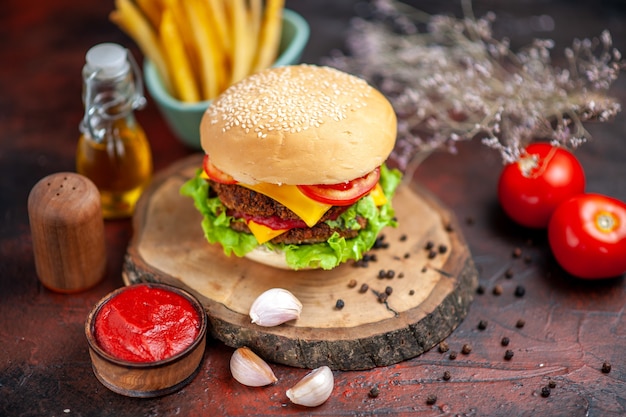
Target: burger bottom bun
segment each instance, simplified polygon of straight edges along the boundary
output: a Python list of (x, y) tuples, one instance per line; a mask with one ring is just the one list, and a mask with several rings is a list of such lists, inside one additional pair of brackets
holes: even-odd
[(286, 257), (284, 252), (279, 250), (271, 250), (264, 246), (257, 246), (255, 249), (245, 255), (246, 258), (262, 264), (276, 268), (288, 270), (293, 270), (293, 268), (289, 267), (286, 261)]

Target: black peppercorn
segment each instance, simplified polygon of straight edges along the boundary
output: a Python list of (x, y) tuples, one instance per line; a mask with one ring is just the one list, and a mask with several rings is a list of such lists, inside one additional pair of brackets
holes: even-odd
[(444, 353), (448, 351), (449, 350), (449, 346), (447, 342), (443, 341), (441, 341), (438, 346), (438, 349), (440, 353)]
[(343, 300), (342, 299), (338, 299), (335, 305), (336, 309), (340, 310), (344, 308), (345, 304)]
[(428, 405), (432, 405), (436, 403), (437, 399), (437, 396), (434, 394), (429, 394), (427, 397), (426, 402)]
[(506, 270), (504, 276), (508, 279), (512, 278), (514, 274), (512, 269), (510, 268)]
[(485, 292), (485, 287), (482, 285), (478, 285), (477, 290), (476, 288), (476, 293), (480, 295), (484, 294)]
[(429, 250), (433, 249), (435, 245), (434, 242), (430, 241), (426, 242), (426, 243), (424, 247), (425, 250)]
[(455, 351), (451, 351), (449, 354), (449, 359), (451, 360), (455, 360), (457, 357), (458, 353)]
[(373, 248), (378, 249), (386, 249), (390, 246), (389, 245), (386, 241), (385, 243), (385, 235), (380, 235), (375, 241)]
[(541, 396), (545, 398), (545, 397), (549, 397), (551, 392), (550, 388), (547, 386), (543, 386), (541, 392)]
[(464, 344), (461, 351), (463, 354), (467, 354), (471, 353), (472, 349), (471, 345), (469, 344)]
[(448, 249), (446, 245), (442, 244), (441, 243), (438, 247), (438, 251), (441, 255), (442, 254), (446, 253)]
[(407, 240), (407, 236), (406, 234), (402, 234), (399, 239), (401, 241), (405, 241)]
[(391, 295), (393, 291), (393, 288), (391, 286), (387, 286), (385, 289), (385, 293), (388, 295)]
[(501, 339), (501, 345), (504, 346), (508, 346), (510, 342), (510, 339), (506, 336)]
[(368, 394), (371, 398), (375, 398), (378, 397), (380, 392), (378, 386), (373, 386), (370, 390)]
[(510, 350), (506, 350), (504, 357), (505, 360), (511, 360), (513, 358), (514, 354), (514, 352), (513, 351), (509, 349)]
[(381, 269), (382, 270), (379, 270), (377, 277), (380, 279), (382, 279), (386, 277), (386, 271)]
[(393, 270), (388, 270), (385, 275), (387, 279), (391, 279), (394, 278), (395, 274), (395, 271)]
[(352, 288), (356, 287), (357, 283), (358, 282), (354, 279), (351, 279), (348, 284), (349, 289), (350, 288)]
[(552, 389), (556, 388), (556, 382), (553, 380), (549, 380), (548, 387)]
[(368, 263), (365, 259), (361, 259), (356, 261), (351, 265), (356, 268), (360, 267), (365, 268), (366, 268), (370, 265)]
[(378, 294), (378, 301), (381, 303), (383, 303), (387, 301), (388, 295), (387, 293), (383, 292)]
[(485, 330), (487, 328), (488, 322), (485, 320), (480, 320), (477, 327), (478, 327), (479, 330)]
[(523, 297), (525, 294), (525, 289), (523, 286), (519, 285), (515, 287), (514, 295), (517, 297)]
[(601, 370), (604, 373), (610, 373), (611, 369), (611, 365), (608, 361), (604, 361), (602, 365)]
[(412, 296), (416, 293), (415, 292), (412, 288), (409, 292), (409, 295)]
[(516, 323), (516, 327), (519, 328), (523, 328), (525, 324), (525, 320), (523, 319), (519, 319)]
[(367, 283), (363, 283), (360, 288), (359, 291), (359, 293), (364, 293), (368, 291), (369, 287)]
[(434, 250), (430, 250), (427, 255), (428, 259), (433, 259), (437, 256), (437, 252)]
[(444, 371), (443, 376), (443, 380), (446, 381), (450, 380), (451, 379), (451, 375), (449, 371)]

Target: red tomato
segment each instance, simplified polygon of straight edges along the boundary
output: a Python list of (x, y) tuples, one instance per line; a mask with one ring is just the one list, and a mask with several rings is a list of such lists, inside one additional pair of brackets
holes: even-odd
[(527, 146), (525, 155), (517, 162), (505, 166), (500, 176), (498, 187), (498, 196), (501, 206), (509, 217), (519, 224), (527, 227), (538, 228), (547, 227), (551, 215), (558, 204), (571, 197), (584, 192), (585, 186), (585, 179), (583, 168), (573, 154), (562, 148), (553, 146), (547, 143), (535, 143)]
[(581, 278), (592, 279), (613, 277), (618, 276), (626, 272), (626, 204), (619, 200), (599, 194), (581, 194), (560, 204), (554, 212), (548, 227), (548, 237), (551, 249), (558, 263), (569, 273)]
[(237, 182), (233, 177), (226, 173), (220, 170), (211, 163), (208, 155), (205, 155), (203, 161), (203, 167), (204, 171), (209, 178), (214, 181), (225, 184), (236, 184)]
[(354, 203), (373, 189), (376, 185), (380, 177), (380, 168), (377, 168), (364, 176), (348, 182), (336, 184), (300, 185), (298, 187), (302, 193), (310, 198), (323, 203), (340, 206), (346, 206)]

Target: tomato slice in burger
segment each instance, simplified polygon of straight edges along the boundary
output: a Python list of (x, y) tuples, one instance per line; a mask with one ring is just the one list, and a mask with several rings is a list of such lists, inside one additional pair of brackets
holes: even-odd
[(299, 190), (308, 197), (314, 200), (327, 204), (339, 206), (346, 206), (354, 203), (373, 189), (376, 185), (380, 177), (380, 168), (377, 168), (364, 176), (345, 183), (333, 184), (298, 185)]
[(237, 182), (233, 177), (226, 173), (220, 170), (216, 167), (210, 162), (209, 155), (205, 155), (203, 161), (203, 167), (204, 171), (209, 178), (214, 181), (219, 183), (226, 184), (236, 184)]

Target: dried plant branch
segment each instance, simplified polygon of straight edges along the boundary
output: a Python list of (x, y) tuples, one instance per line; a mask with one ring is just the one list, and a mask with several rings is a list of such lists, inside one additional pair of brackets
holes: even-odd
[(372, 20), (354, 19), (347, 40), (348, 54), (338, 52), (324, 60), (326, 64), (361, 76), (378, 88), (390, 99), (399, 117), (399, 136), (392, 157), (405, 171), (419, 152), (444, 148), (455, 151), (455, 142), (479, 138), (486, 145), (499, 151), (505, 163), (515, 161), (529, 142), (539, 138), (574, 149), (589, 139), (590, 135), (582, 123), (592, 120), (604, 122), (612, 119), (621, 109), (620, 103), (607, 95), (607, 91), (626, 65), (619, 52), (613, 48), (610, 34), (605, 30), (598, 39), (575, 40), (571, 48), (565, 50), (568, 67), (561, 69), (552, 65), (550, 52), (554, 45), (552, 40), (538, 39), (516, 52), (511, 51), (508, 39), (495, 39), (492, 34), (493, 12), (479, 19), (474, 18), (469, 0), (463, 3), (465, 17), (461, 19), (442, 15), (428, 15), (405, 4), (392, 0), (375, 0)]

